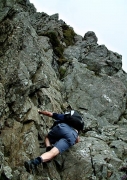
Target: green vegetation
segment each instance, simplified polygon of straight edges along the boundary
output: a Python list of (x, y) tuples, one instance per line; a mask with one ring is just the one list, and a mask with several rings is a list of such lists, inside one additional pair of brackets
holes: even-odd
[(59, 64), (62, 65), (67, 62), (67, 59), (63, 58), (59, 58)]
[(54, 47), (60, 46), (58, 45), (60, 44), (58, 39), (57, 37), (57, 34), (53, 31), (48, 31), (45, 35), (50, 38), (50, 41), (53, 46)]
[(74, 43), (74, 37), (76, 34), (73, 29), (74, 28), (72, 28), (67, 25), (63, 25), (62, 28), (63, 29), (64, 41), (65, 42), (67, 46), (75, 44)]
[(50, 38), (50, 41), (53, 47), (53, 50), (56, 55), (60, 58), (63, 58), (63, 52), (64, 50), (63, 45), (61, 45), (57, 35), (56, 32), (52, 31), (50, 31), (45, 34), (45, 35)]
[(63, 58), (63, 53), (64, 49), (62, 45), (60, 43), (60, 45), (54, 48), (52, 49), (54, 49), (54, 53), (60, 58)]
[(65, 75), (66, 71), (66, 68), (61, 66), (59, 69), (60, 79), (63, 79)]
[[(51, 43), (53, 48), (54, 53), (59, 57), (59, 61), (58, 62), (59, 64), (63, 64), (65, 61), (64, 56), (63, 58), (64, 47), (61, 43), (60, 45), (60, 40), (59, 40), (57, 32), (53, 31), (49, 31), (43, 35), (45, 35), (45, 36), (49, 37)], [(67, 46), (75, 44), (74, 43), (74, 39), (75, 33), (73, 29), (74, 28), (72, 28), (67, 25), (64, 25), (62, 26), (64, 39), (63, 40), (66, 44)]]

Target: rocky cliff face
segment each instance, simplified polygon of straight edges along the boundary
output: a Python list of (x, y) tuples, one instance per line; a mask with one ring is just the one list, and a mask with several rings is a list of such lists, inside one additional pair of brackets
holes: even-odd
[[(24, 179), (35, 180), (49, 179), (62, 180), (119, 180), (123, 175), (119, 168), (127, 165), (127, 75), (122, 69), (122, 56), (115, 52), (110, 51), (106, 46), (97, 44), (97, 38), (94, 32), (88, 32), (82, 37), (74, 32), (73, 28), (67, 25), (63, 20), (59, 20), (58, 14), (50, 16), (43, 12), (37, 13), (35, 7), (27, 0), (1, 0), (0, 3), (0, 164), (0, 175), (1, 179), (26, 180)], [(63, 112), (70, 108), (78, 110), (83, 115), (85, 126), (84, 131), (81, 135), (80, 142), (73, 147), (68, 151), (60, 155), (51, 162), (46, 164), (42, 167), (39, 167), (38, 173), (34, 175), (27, 173), (23, 165), (25, 160), (36, 157), (45, 151), (44, 138), (52, 124), (54, 120), (40, 115), (36, 112), (39, 108), (55, 112)]]

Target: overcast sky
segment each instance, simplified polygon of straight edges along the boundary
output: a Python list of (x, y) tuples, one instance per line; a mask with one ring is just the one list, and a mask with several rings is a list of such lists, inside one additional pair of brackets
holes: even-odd
[(33, 3), (38, 12), (44, 12), (50, 15), (57, 13), (59, 14), (59, 19), (61, 19), (66, 22), (65, 23), (69, 25), (73, 28), (75, 32), (83, 37), (86, 32), (90, 31), (94, 31), (98, 39), (98, 43), (99, 45), (103, 44), (110, 50), (117, 53), (122, 55), (122, 60), (123, 68), (127, 73), (127, 0), (30, 0), (31, 3)]

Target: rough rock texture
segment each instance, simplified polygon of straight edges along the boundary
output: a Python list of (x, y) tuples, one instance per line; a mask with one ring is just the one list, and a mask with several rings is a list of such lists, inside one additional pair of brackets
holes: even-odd
[[(122, 69), (122, 56), (115, 52), (110, 51), (105, 45), (98, 45), (96, 34), (91, 31), (85, 33), (84, 38), (76, 34), (73, 29), (62, 20), (59, 20), (59, 15), (57, 14), (50, 16), (43, 12), (37, 13), (35, 7), (27, 0), (1, 0), (0, 3), (0, 179), (19, 180), (52, 180), (120, 180), (124, 173), (120, 171), (120, 168), (127, 165), (127, 75)], [(50, 118), (41, 116), (37, 113), (37, 108), (45, 109), (55, 112), (63, 112), (71, 108), (80, 111), (84, 118), (85, 127), (83, 132), (80, 136), (80, 142), (66, 152), (59, 156), (49, 163), (39, 167), (38, 171), (34, 175), (27, 173), (23, 165), (25, 160), (36, 157), (45, 151), (44, 138), (54, 121)]]

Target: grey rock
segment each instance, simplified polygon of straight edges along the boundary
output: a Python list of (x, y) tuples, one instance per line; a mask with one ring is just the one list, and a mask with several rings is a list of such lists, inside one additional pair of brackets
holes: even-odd
[(4, 162), (4, 155), (1, 151), (0, 149), (0, 177), (2, 172), (3, 172)]
[(94, 32), (90, 31), (88, 31), (84, 36), (84, 41), (85, 39), (88, 43), (89, 44), (97, 44), (98, 39), (97, 38)]
[(10, 178), (11, 180), (13, 176), (12, 173), (12, 169), (8, 166), (4, 166), (3, 170), (4, 172), (5, 177), (10, 180)]
[(59, 16), (58, 12), (57, 14), (54, 14), (50, 16), (50, 19), (53, 20), (58, 21), (59, 17)]
[[(73, 68), (69, 70), (68, 74), (64, 80), (65, 86), (65, 90), (67, 95), (69, 105), (76, 109), (84, 109), (84, 112), (88, 112), (97, 118), (98, 118), (105, 121), (105, 117), (106, 118), (108, 122), (112, 124), (117, 121), (118, 123), (119, 118), (126, 108), (126, 98), (125, 94), (126, 92), (126, 88), (122, 82), (117, 79), (113, 77), (105, 76), (101, 77), (97, 76), (91, 71), (90, 71), (86, 68), (80, 63), (76, 62), (75, 61), (72, 65)], [(121, 97), (123, 101), (121, 103)], [(117, 92), (120, 91), (120, 93)], [(109, 91), (110, 88), (110, 93)], [(118, 107), (123, 107), (121, 108)]]
[(70, 45), (67, 49), (65, 49), (64, 53), (64, 57), (69, 60), (73, 60), (73, 58), (79, 59), (81, 55), (79, 54), (81, 54), (80, 47), (76, 46), (71, 47)]
[[(84, 37), (77, 35), (73, 32), (73, 28), (67, 25), (63, 20), (59, 20), (59, 16), (57, 13), (50, 16), (44, 12), (38, 13), (33, 5), (27, 0), (0, 0), (0, 84), (0, 177), (1, 179), (4, 175), (7, 179), (23, 180), (27, 179), (32, 180), (52, 179), (97, 180), (118, 180), (125, 174), (119, 170), (123, 166), (127, 166), (127, 74), (122, 69), (122, 56), (115, 52), (110, 51), (106, 46), (97, 44), (98, 39), (95, 33), (91, 31), (85, 33)], [(52, 119), (38, 114), (38, 108), (60, 113), (70, 109), (76, 109), (82, 114), (85, 126), (83, 131), (80, 135), (80, 142), (62, 154), (53, 159), (47, 166), (39, 166), (37, 174), (33, 175), (26, 172), (24, 165), (24, 161), (34, 158), (45, 152), (45, 146), (44, 142), (45, 136), (49, 131), (53, 123)], [(47, 33), (55, 34), (55, 42), (51, 44), (51, 37), (47, 37)], [(69, 45), (65, 40), (65, 36), (70, 40)], [(61, 57), (57, 55), (61, 52)]]

